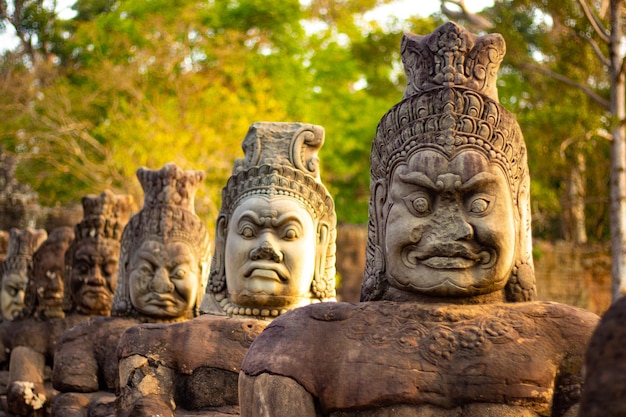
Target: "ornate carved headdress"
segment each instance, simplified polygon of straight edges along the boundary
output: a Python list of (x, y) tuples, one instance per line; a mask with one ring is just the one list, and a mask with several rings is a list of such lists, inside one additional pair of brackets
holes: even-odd
[(32, 257), (36, 250), (47, 238), (47, 232), (42, 229), (35, 229), (29, 228), (23, 229), (11, 228), (9, 232), (8, 250), (6, 259), (0, 268), (0, 281), (3, 274), (14, 272), (26, 275), (29, 269), (32, 265)]
[(123, 230), (129, 218), (133, 201), (132, 197), (128, 195), (116, 195), (107, 189), (99, 195), (88, 195), (82, 198), (83, 218), (74, 228), (75, 237), (65, 254), (64, 295), (64, 311), (68, 312), (73, 311), (75, 306), (71, 293), (71, 287), (70, 282), (74, 252), (82, 245), (88, 242), (119, 245)]
[(200, 286), (193, 314), (197, 314), (202, 297), (208, 269), (209, 245), (209, 236), (205, 225), (196, 214), (194, 205), (196, 192), (206, 177), (204, 172), (192, 170), (184, 171), (173, 163), (168, 163), (159, 170), (140, 168), (136, 172), (144, 192), (144, 204), (142, 209), (131, 218), (123, 232), (118, 273), (118, 282), (113, 302), (111, 314), (118, 316), (142, 316), (132, 305), (129, 292), (129, 280), (127, 268), (134, 250), (139, 248), (145, 239), (167, 242), (179, 241), (187, 243), (198, 261)]
[[(333, 200), (326, 187), (321, 183), (318, 153), (324, 142), (324, 131), (321, 126), (298, 123), (278, 123), (261, 122), (252, 124), (242, 144), (244, 157), (235, 161), (233, 172), (222, 192), (222, 204), (216, 225), (226, 228), (235, 209), (244, 198), (255, 195), (282, 195), (297, 199), (306, 207), (318, 225), (326, 227), (329, 232), (328, 245), (323, 248), (323, 253), (318, 253), (316, 261), (317, 267), (311, 290), (314, 298), (321, 301), (329, 300), (335, 298), (335, 262), (336, 218)], [(224, 262), (224, 239), (219, 239), (216, 233), (216, 244), (207, 291), (207, 296), (219, 301), (223, 300), (226, 289), (226, 282)]]
[(407, 78), (407, 86), (402, 100), (388, 111), (379, 122), (371, 154), (371, 192), (366, 270), (362, 293), (362, 300), (378, 299), (385, 287), (383, 245), (385, 236), (387, 188), (395, 167), (405, 162), (418, 150), (427, 148), (437, 150), (450, 157), (461, 151), (469, 149), (483, 153), (489, 161), (501, 167), (509, 183), (514, 203), (518, 208), (517, 264), (506, 290), (507, 300), (514, 301), (531, 299), (535, 291), (531, 253), (529, 183), (526, 149), (522, 134), (514, 116), (499, 103), (496, 82), (497, 72), (505, 54), (505, 41), (499, 33), (480, 36), (472, 34), (453, 22), (448, 22), (426, 36), (405, 34), (401, 43), (401, 55)]

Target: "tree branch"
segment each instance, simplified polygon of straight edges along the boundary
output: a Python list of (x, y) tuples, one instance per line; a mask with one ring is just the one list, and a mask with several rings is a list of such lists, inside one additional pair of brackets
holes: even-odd
[(610, 61), (602, 52), (598, 44), (594, 39), (589, 36), (585, 35), (582, 35), (583, 38), (588, 41), (601, 63), (608, 68), (610, 68)]
[(602, 40), (604, 42), (608, 44), (611, 42), (610, 38), (607, 34), (607, 30), (601, 26), (602, 24), (589, 7), (586, 0), (578, 0), (579, 3), (589, 23), (590, 23), (594, 30)]
[(555, 72), (543, 67), (536, 65), (523, 63), (519, 66), (541, 73), (570, 86), (577, 88), (584, 92), (587, 96), (593, 100), (603, 108), (608, 111), (610, 111), (610, 102), (600, 96), (587, 86), (574, 81), (571, 79), (561, 74)]
[[(478, 14), (470, 12), (467, 8), (464, 0), (441, 0), (441, 10), (443, 14), (452, 20), (464, 19), (472, 26), (480, 30), (487, 30), (493, 28), (493, 24), (489, 21)], [(450, 3), (458, 7), (460, 11), (453, 10), (447, 7), (447, 3)]]

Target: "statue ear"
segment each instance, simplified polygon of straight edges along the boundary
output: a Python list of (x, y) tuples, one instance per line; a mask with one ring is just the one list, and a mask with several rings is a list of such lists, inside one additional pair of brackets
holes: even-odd
[(331, 284), (329, 277), (326, 276), (327, 272), (326, 267), (330, 234), (330, 228), (326, 222), (320, 222), (318, 226), (315, 256), (315, 264), (314, 275), (311, 287), (313, 293), (317, 298), (322, 299), (329, 298), (334, 288), (328, 288)]
[(222, 291), (225, 287), (226, 280), (225, 277), (225, 249), (227, 230), (227, 223), (226, 216), (220, 215), (217, 220), (215, 238), (215, 249), (211, 266), (207, 292), (218, 293)]
[(367, 301), (380, 299), (382, 295), (386, 290), (388, 283), (383, 280), (383, 272), (386, 268), (384, 251), (385, 231), (386, 220), (389, 204), (387, 195), (389, 186), (386, 179), (382, 178), (371, 184), (371, 195), (369, 209), (368, 238), (366, 253), (366, 262), (362, 287), (361, 290), (361, 301)]

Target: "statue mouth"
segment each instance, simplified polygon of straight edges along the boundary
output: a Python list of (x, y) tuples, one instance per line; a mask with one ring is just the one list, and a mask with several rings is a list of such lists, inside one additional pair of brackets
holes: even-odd
[(150, 293), (146, 303), (162, 307), (171, 305), (176, 303), (175, 299), (171, 294), (167, 294)]
[(454, 243), (435, 246), (427, 248), (419, 248), (415, 246), (407, 246), (402, 252), (402, 260), (405, 265), (409, 267), (414, 267), (421, 265), (435, 269), (466, 269), (474, 267), (478, 265), (484, 268), (489, 268), (495, 263), (496, 257), (495, 251), (490, 249), (472, 250), (461, 244)]
[(274, 264), (268, 263), (254, 262), (249, 265), (244, 274), (244, 278), (252, 279), (254, 278), (259, 279), (270, 280), (280, 282), (282, 283), (287, 281), (286, 275), (280, 266)]
[(99, 298), (104, 297), (110, 297), (110, 292), (105, 289), (104, 287), (96, 286), (91, 286), (87, 288), (86, 288), (81, 291), (81, 296), (86, 297), (95, 297)]

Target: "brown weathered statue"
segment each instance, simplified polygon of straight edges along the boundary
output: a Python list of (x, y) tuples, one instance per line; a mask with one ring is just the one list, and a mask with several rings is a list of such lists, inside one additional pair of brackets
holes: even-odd
[(626, 297), (622, 296), (612, 304), (602, 317), (591, 338), (585, 359), (585, 380), (579, 417), (621, 417), (626, 415), (626, 362), (623, 357), (626, 350)]
[(23, 229), (12, 228), (10, 231), (7, 256), (0, 269), (1, 282), (0, 293), (0, 309), (3, 321), (10, 321), (16, 318), (24, 307), (24, 300), (26, 288), (28, 280), (29, 269), (32, 268), (32, 257), (37, 248), (47, 239), (47, 234), (45, 230), (41, 229), (33, 229), (29, 228)]
[(140, 168), (136, 173), (144, 191), (144, 204), (142, 209), (130, 219), (122, 234), (118, 279), (110, 317), (98, 317), (76, 326), (64, 333), (57, 344), (52, 378), (54, 388), (60, 391), (53, 401), (52, 414), (61, 417), (114, 414), (111, 408), (118, 381), (116, 348), (121, 334), (130, 327), (142, 322), (174, 322), (191, 319), (198, 314), (208, 268), (209, 237), (205, 226), (195, 213), (194, 204), (195, 194), (204, 177), (202, 171), (184, 171), (170, 162), (159, 170)]
[(75, 238), (66, 253), (64, 283), (64, 310), (67, 316), (77, 315), (86, 316), (106, 316), (110, 315), (111, 305), (117, 284), (120, 247), (120, 242), (124, 228), (129, 218), (133, 202), (131, 197), (126, 195), (117, 196), (110, 191), (106, 190), (99, 195), (90, 195), (83, 198), (82, 202), (84, 215), (81, 221), (75, 228)]
[(242, 416), (362, 416), (503, 417), (574, 416), (582, 384), (582, 360), (585, 347), (598, 318), (591, 313), (570, 306), (548, 302), (531, 302), (535, 292), (530, 235), (529, 181), (524, 140), (514, 117), (497, 102), (496, 74), (505, 50), (504, 38), (497, 34), (475, 36), (454, 23), (446, 23), (428, 36), (404, 35), (401, 50), (408, 81), (405, 97), (381, 119), (372, 148), (370, 218), (366, 268), (361, 303), (320, 304), (299, 308), (274, 320), (252, 344), (241, 366), (239, 389)]
[(203, 305), (203, 315), (188, 322), (169, 325), (144, 325), (133, 328), (126, 332), (119, 344), (121, 388), (117, 403), (117, 416), (166, 416), (196, 414), (215, 416), (238, 414), (237, 385), (239, 366), (250, 343), (272, 319), (293, 308), (334, 299), (336, 221), (333, 201), (320, 179), (317, 153), (324, 141), (324, 130), (319, 126), (297, 123), (254, 123), (242, 144), (246, 156), (235, 162), (233, 173), (222, 193), (222, 205), (216, 224), (216, 246), (212, 264), (209, 284)]
[(58, 339), (64, 331), (94, 315), (109, 313), (112, 292), (116, 282), (119, 243), (121, 233), (129, 217), (131, 200), (130, 196), (116, 196), (108, 190), (98, 195), (85, 196), (82, 200), (84, 213), (83, 218), (75, 227), (73, 232), (68, 228), (55, 229), (33, 257), (31, 280), (27, 288), (26, 305), (20, 317), (12, 322), (0, 326), (4, 348), (12, 349), (10, 357), (10, 381), (7, 397), (8, 408), (13, 414), (24, 415), (40, 414), (48, 411), (54, 391), (44, 384), (53, 364), (55, 347)]
[(54, 230), (35, 252), (32, 257), (32, 268), (29, 268), (29, 275), (24, 303), (24, 307), (14, 321), (2, 324), (2, 331), (7, 333), (4, 338), (12, 337), (13, 347), (10, 359), (10, 377), (8, 385), (7, 410), (14, 414), (23, 415), (33, 415), (38, 411), (43, 412), (46, 401), (52, 396), (50, 381), (45, 378), (50, 375), (51, 349), (47, 344), (55, 340), (47, 335), (59, 336), (65, 328), (64, 313), (62, 309), (63, 291), (64, 255), (74, 237), (74, 231), (69, 227), (62, 227)]

